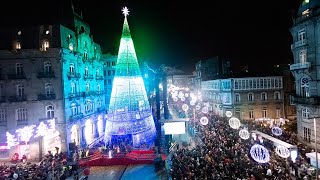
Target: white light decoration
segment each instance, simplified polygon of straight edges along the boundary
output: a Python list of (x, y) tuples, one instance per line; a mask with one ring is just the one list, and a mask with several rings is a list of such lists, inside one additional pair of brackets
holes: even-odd
[(291, 158), (291, 159), (293, 162), (294, 164), (296, 160), (296, 159), (298, 155), (298, 153), (296, 149), (295, 150), (291, 150), (290, 154)]
[(252, 133), (252, 137), (254, 140), (255, 142), (257, 138), (257, 137), (256, 133)]
[(273, 134), (277, 136), (283, 135), (282, 134), (282, 129), (280, 127), (274, 126), (273, 125), (272, 129), (271, 129)]
[(276, 153), (281, 157), (284, 158), (288, 158), (290, 156), (290, 152), (288, 148), (284, 147), (285, 146), (278, 145), (275, 149)]
[(46, 124), (42, 122), (40, 122), (39, 126), (38, 126), (34, 137), (36, 137), (45, 136), (48, 132), (48, 128)]
[(184, 93), (181, 91), (180, 90), (178, 97), (180, 98), (184, 97)]
[(189, 107), (187, 104), (183, 104), (182, 107), (183, 112), (184, 111), (188, 111)]
[(230, 118), (231, 116), (232, 118), (232, 114), (233, 115), (231, 111), (227, 111), (226, 110), (225, 115)]
[(127, 7), (123, 7), (122, 10), (123, 13), (122, 13), (125, 17), (130, 14), (128, 13), (130, 12), (128, 8)]
[(49, 129), (54, 131), (55, 129), (55, 119), (54, 118), (47, 121), (49, 123), (48, 126)]
[(181, 101), (185, 101), (185, 97), (181, 97), (181, 99), (180, 97)]
[(241, 124), (239, 119), (234, 117), (233, 117), (229, 119), (229, 123), (230, 127), (234, 129), (238, 129), (239, 128)]
[(204, 116), (205, 117), (201, 117), (200, 122), (202, 125), (207, 125), (208, 123), (208, 118)]
[(10, 148), (16, 146), (18, 143), (17, 138), (14, 138), (16, 137), (8, 132), (6, 132), (7, 142), (7, 146), (10, 150)]
[(269, 152), (264, 146), (257, 144), (256, 144), (252, 146), (250, 150), (250, 154), (251, 156), (256, 162), (261, 163), (266, 163), (270, 161), (270, 156)]
[(23, 141), (28, 142), (33, 135), (35, 125), (30, 125), (32, 126), (26, 126), (23, 128), (21, 128), (15, 131), (17, 132), (19, 136), (21, 141)]
[(136, 114), (136, 119), (140, 119), (141, 117), (139, 113)]
[(173, 97), (173, 99), (175, 102), (179, 100), (178, 99), (177, 97)]
[(191, 100), (190, 103), (190, 105), (194, 106), (196, 102), (196, 101)]
[(189, 97), (189, 94), (187, 93), (185, 93), (185, 97)]
[(200, 105), (196, 105), (196, 110), (200, 110), (201, 106), (200, 108)]
[(208, 107), (203, 107), (202, 109), (202, 113), (208, 113)]
[(250, 135), (249, 131), (245, 128), (246, 129), (242, 129), (239, 131), (239, 135), (242, 139), (246, 140), (249, 139)]

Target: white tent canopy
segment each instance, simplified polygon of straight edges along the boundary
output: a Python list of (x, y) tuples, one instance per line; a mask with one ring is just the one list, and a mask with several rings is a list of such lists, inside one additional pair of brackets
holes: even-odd
[[(316, 159), (316, 152), (312, 152), (310, 153), (306, 153), (306, 156), (310, 158)], [(319, 162), (320, 160), (320, 153), (317, 153), (318, 159)]]

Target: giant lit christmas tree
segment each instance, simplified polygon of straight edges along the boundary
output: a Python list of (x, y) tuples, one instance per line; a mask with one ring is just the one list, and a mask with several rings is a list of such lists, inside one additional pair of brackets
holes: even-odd
[(106, 124), (105, 136), (105, 140), (111, 144), (125, 141), (125, 143), (129, 143), (135, 147), (139, 147), (142, 145), (151, 145), (155, 139), (156, 131), (152, 114), (141, 73), (130, 32), (127, 20), (128, 10), (125, 6), (122, 10), (125, 17), (124, 20), (123, 28), (117, 60), (115, 77), (114, 78), (112, 90), (108, 112), (108, 116)]

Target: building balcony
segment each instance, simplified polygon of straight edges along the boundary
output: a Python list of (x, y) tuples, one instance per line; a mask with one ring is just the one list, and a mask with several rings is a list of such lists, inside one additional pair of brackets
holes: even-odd
[(92, 74), (86, 74), (88, 75), (84, 75), (83, 78), (86, 79), (93, 79), (94, 78)]
[(306, 62), (304, 63), (298, 63), (290, 65), (290, 69), (291, 71), (294, 70), (302, 69), (306, 69), (310, 68), (311, 65), (310, 62)]
[(4, 96), (0, 96), (0, 102), (6, 102), (6, 97)]
[(8, 79), (26, 79), (26, 75), (23, 73), (19, 74), (13, 73), (15, 74), (7, 74)]
[(100, 95), (104, 94), (104, 91), (96, 91), (96, 95)]
[(69, 93), (68, 97), (71, 98), (82, 97), (83, 95), (83, 93), (82, 93), (76, 92), (78, 93)]
[(307, 45), (307, 40), (305, 39), (297, 41), (295, 43), (291, 44), (291, 49), (297, 48), (303, 46)]
[(28, 98), (24, 95), (22, 96), (9, 96), (8, 100), (10, 101), (8, 102), (20, 102), (28, 100), (26, 99)]
[(101, 108), (97, 108), (96, 112), (98, 113), (105, 112), (105, 108), (103, 107), (99, 107)]
[(84, 117), (83, 113), (78, 113), (80, 114), (73, 115), (69, 117), (69, 122), (77, 121), (78, 120), (83, 118)]
[(38, 94), (38, 100), (49, 100), (56, 99), (56, 97), (55, 93), (50, 93), (52, 94)]
[(50, 71), (52, 72), (38, 72), (37, 78), (55, 78), (55, 76), (54, 72)]
[(69, 79), (74, 78), (80, 78), (80, 76), (81, 78), (80, 73), (70, 72), (68, 72), (67, 76)]
[(96, 80), (104, 80), (104, 76), (96, 76)]
[(87, 92), (83, 92), (83, 96), (85, 97), (93, 95), (96, 95), (96, 91), (89, 91)]
[(320, 97), (305, 97), (297, 96), (293, 96), (293, 102), (296, 104), (301, 104), (316, 105), (320, 105)]

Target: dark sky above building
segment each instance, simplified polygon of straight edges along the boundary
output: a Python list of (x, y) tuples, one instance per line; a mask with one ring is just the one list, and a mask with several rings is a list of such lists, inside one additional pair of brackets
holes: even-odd
[[(292, 24), (292, 10), (298, 7), (298, 0), (262, 1), (201, 1), (133, 1), (128, 1), (109, 0), (105, 1), (93, 0), (80, 0), (85, 20), (89, 23), (94, 40), (101, 45), (105, 52), (117, 53), (121, 35), (123, 19), (121, 8), (126, 5), (130, 11), (128, 20), (138, 59), (146, 61), (152, 64), (164, 64), (190, 70), (194, 68), (194, 62), (214, 56), (228, 56), (234, 66), (249, 65), (249, 69), (260, 70), (266, 69), (266, 65), (272, 65), (278, 63), (287, 64), (293, 61), (290, 49), (291, 37), (289, 29)], [(50, 13), (56, 5), (44, 3), (38, 7), (30, 0), (23, 4), (15, 3), (2, 8), (8, 9), (0, 14), (6, 24), (14, 24), (13, 19), (18, 22), (26, 23), (30, 20), (51, 18)]]

